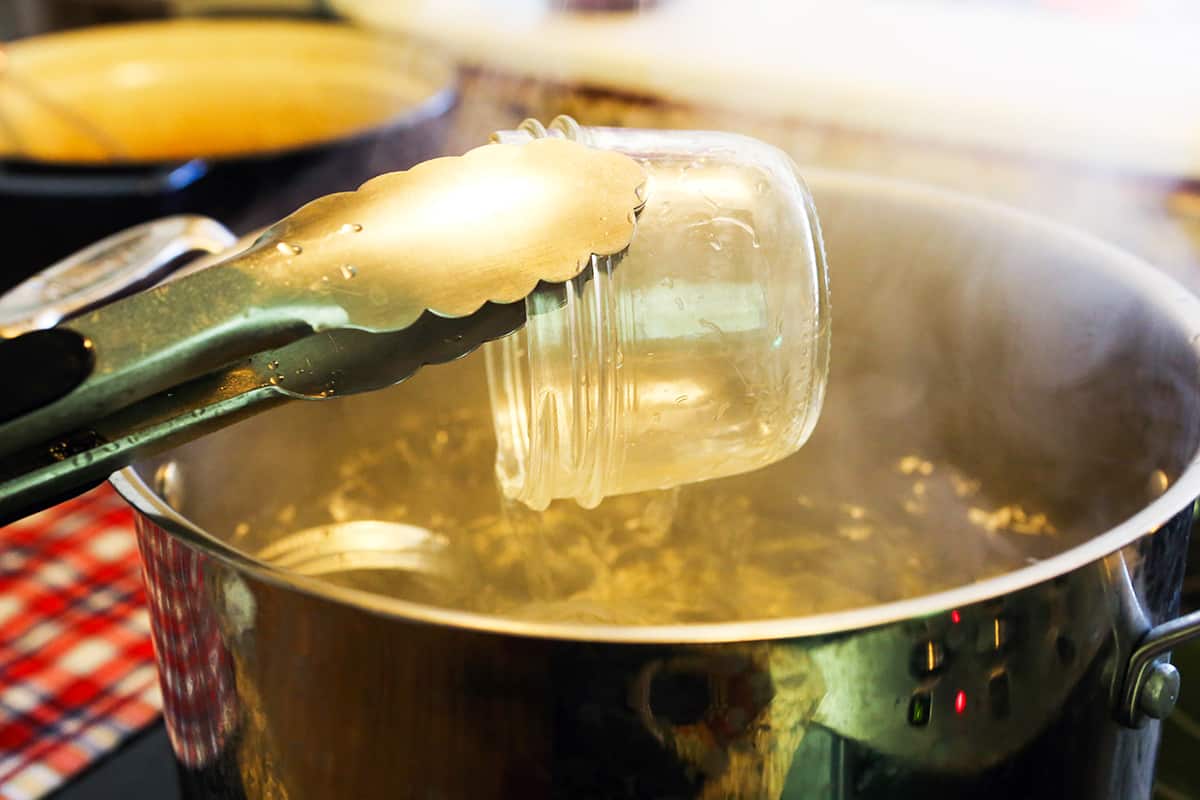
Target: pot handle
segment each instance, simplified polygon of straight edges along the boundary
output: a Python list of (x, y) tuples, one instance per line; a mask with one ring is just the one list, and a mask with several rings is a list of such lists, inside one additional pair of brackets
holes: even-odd
[(1153, 627), (1140, 638), (1128, 661), (1118, 699), (1116, 714), (1118, 721), (1129, 727), (1140, 727), (1146, 718), (1163, 719), (1171, 713), (1178, 698), (1181, 681), (1179, 672), (1170, 662), (1159, 658), (1181, 644), (1200, 637), (1200, 610)]
[(1116, 721), (1127, 727), (1140, 728), (1148, 718), (1164, 720), (1173, 710), (1178, 698), (1181, 681), (1180, 673), (1164, 656), (1181, 643), (1200, 637), (1200, 611), (1195, 611), (1152, 627), (1135, 589), (1123, 551), (1118, 551), (1100, 561), (1103, 580), (1109, 600), (1116, 651), (1112, 663), (1110, 700)]

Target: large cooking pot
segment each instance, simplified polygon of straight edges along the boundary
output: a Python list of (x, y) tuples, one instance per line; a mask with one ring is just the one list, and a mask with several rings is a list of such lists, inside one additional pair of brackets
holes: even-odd
[(415, 43), (326, 22), (252, 19), (177, 19), (104, 26), (28, 38), (5, 46), (5, 80), (0, 83), (0, 215), (5, 221), (5, 258), (0, 270), (0, 292), (88, 243), (144, 220), (184, 212), (215, 216), (239, 234), (270, 224), (316, 196), (355, 188), (369, 178), (439, 155), (456, 94), (454, 65)]
[[(494, 486), (485, 377), (480, 355), (428, 370), (394, 389), (332, 403), (292, 404), (125, 470), (112, 480), (136, 510), (168, 727), (190, 797), (721, 798), (1143, 798), (1149, 796), (1161, 716), (1170, 712), (1178, 677), (1161, 655), (1200, 623), (1175, 621), (1193, 504), (1200, 487), (1200, 301), (1135, 258), (1063, 228), (960, 196), (865, 177), (813, 175), (837, 299), (831, 378), (823, 417), (805, 449), (766, 470), (659, 495), (617, 499), (591, 511), (560, 504), (539, 515), (503, 504)], [(620, 557), (677, 574), (638, 602), (687, 603), (692, 587), (733, 603), (750, 622), (722, 623), (720, 606), (670, 624), (642, 624), (615, 593), (582, 623), (561, 598), (610, 567), (597, 553), (636, 533), (651, 542)], [(768, 547), (772, 572), (748, 573), (738, 555)], [(494, 600), (525, 581), (533, 602), (507, 606)], [(608, 538), (582, 548), (590, 525)]]

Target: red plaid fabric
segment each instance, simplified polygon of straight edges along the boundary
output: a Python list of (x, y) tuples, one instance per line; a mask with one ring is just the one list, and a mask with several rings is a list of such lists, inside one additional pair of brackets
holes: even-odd
[(42, 797), (157, 716), (161, 704), (130, 510), (107, 485), (74, 500), (0, 529), (0, 799), (29, 800)]

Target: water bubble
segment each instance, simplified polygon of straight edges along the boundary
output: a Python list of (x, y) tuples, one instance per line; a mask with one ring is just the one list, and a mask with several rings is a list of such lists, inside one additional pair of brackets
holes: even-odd
[(356, 223), (347, 223), (342, 225), (340, 229), (341, 233), (357, 233), (363, 231), (363, 225)]
[(357, 268), (351, 264), (345, 264), (340, 267), (340, 272), (343, 278), (348, 279), (353, 279), (358, 273)]
[(302, 247), (297, 244), (291, 244), (284, 242), (279, 242), (276, 246), (277, 251), (284, 255), (300, 255), (302, 252)]

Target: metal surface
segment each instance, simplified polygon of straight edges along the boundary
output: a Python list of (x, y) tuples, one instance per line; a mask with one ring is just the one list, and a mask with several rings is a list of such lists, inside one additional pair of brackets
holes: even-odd
[[(391, 389), (332, 404), (295, 404), (125, 470), (113, 482), (137, 509), (159, 660), (168, 670), (166, 715), (190, 797), (699, 798), (1148, 798), (1159, 725), (1127, 728), (1113, 718), (1130, 652), (1177, 613), (1193, 501), (1200, 491), (1194, 458), (1200, 443), (1200, 303), (1131, 257), (1060, 228), (966, 199), (865, 178), (810, 174), (841, 304), (829, 398), (815, 436), (783, 469), (739, 478), (751, 501), (770, 504), (803, 493), (821, 505), (855, 504), (868, 515), (904, 513), (882, 476), (909, 453), (972, 468), (988, 499), (1047, 509), (1061, 528), (1031, 565), (975, 581), (925, 574), (909, 594), (804, 616), (734, 623), (633, 625), (541, 621), (424, 604), (414, 595), (364, 590), (365, 584), (285, 568), (258, 555), (274, 544), (291, 554), (293, 532), (337, 520), (353, 510), (338, 493), (358, 463), (367, 465), (353, 491), (373, 516), (422, 526), (456, 549), (478, 534), (453, 520), (497, 501), (485, 463), (478, 474), (447, 461), (415, 462), (421, 443), (443, 430), (453, 447), (466, 414), (488, 414), (482, 366), (470, 357)], [(971, 526), (966, 507), (960, 520), (929, 518), (917, 556), (948, 549), (966, 557), (972, 540), (1000, 535)], [(868, 572), (879, 539), (839, 545)]]

